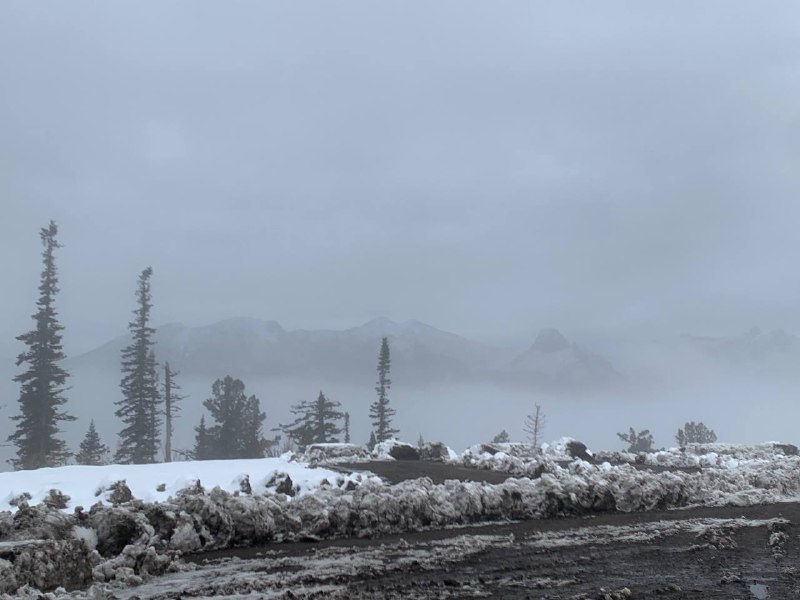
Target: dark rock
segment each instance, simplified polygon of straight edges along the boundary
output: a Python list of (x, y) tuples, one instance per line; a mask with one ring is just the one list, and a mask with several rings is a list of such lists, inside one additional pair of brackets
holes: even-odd
[(482, 444), (481, 447), (481, 453), (486, 453), (492, 455), (494, 455), (501, 451), (500, 449), (493, 445), (489, 444)]
[(162, 492), (166, 491), (166, 484), (162, 483), (158, 485), (156, 489), (158, 492)]
[(581, 442), (574, 440), (571, 441), (566, 444), (566, 451), (571, 457), (576, 458), (589, 462), (593, 462), (593, 457), (589, 453), (586, 445)]
[(252, 489), (251, 484), (249, 479), (249, 475), (245, 475), (240, 482), (240, 491), (245, 494), (252, 494)]
[(775, 449), (780, 450), (787, 456), (798, 456), (798, 447), (794, 445), (790, 444), (774, 444)]
[(396, 460), (420, 460), (420, 453), (417, 448), (408, 444), (394, 444), (389, 450), (389, 455)]
[(294, 486), (290, 476), (287, 474), (283, 480), (279, 482), (276, 488), (276, 493), (280, 493), (285, 494), (289, 496), (295, 496)]

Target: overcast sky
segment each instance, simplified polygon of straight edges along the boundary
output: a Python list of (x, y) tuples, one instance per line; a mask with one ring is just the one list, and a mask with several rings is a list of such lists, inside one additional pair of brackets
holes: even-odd
[(348, 327), (382, 314), (399, 320), (413, 318), (484, 340), (520, 342), (549, 324), (574, 335), (736, 334), (755, 324), (800, 331), (800, 6), (795, 2), (533, 2), (515, 1), (357, 2), (35, 2), (6, 0), (0, 4), (0, 330), (5, 343), (30, 326), (39, 269), (38, 229), (53, 217), (61, 228), (60, 270), (63, 290), (58, 301), (72, 354), (124, 331), (129, 318), (137, 273), (152, 264), (155, 321), (201, 324), (235, 315), (276, 319), (289, 328)]

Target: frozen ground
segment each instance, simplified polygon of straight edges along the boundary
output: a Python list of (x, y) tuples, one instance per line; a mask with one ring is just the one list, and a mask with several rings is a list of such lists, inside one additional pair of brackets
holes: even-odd
[[(800, 519), (799, 504), (782, 504), (746, 508), (698, 508), (681, 511), (630, 514), (502, 524), (465, 529), (404, 534), (383, 539), (282, 545), (258, 550), (233, 551), (199, 560), (195, 569), (167, 575), (134, 587), (119, 588), (97, 583), (92, 589), (48, 594), (49, 598), (80, 600), (107, 598), (154, 600), (192, 598), (365, 599), (369, 598), (418, 599), (486, 598), (570, 600), (648, 598), (710, 600), (795, 598), (800, 591), (800, 579), (795, 564), (800, 553), (792, 525)], [(22, 589), (18, 597), (45, 600), (33, 590)]]
[[(701, 536), (695, 546), (728, 544), (728, 530), (786, 527), (778, 509), (751, 522), (737, 522), (738, 514), (723, 514), (730, 506), (745, 507), (791, 501), (800, 497), (800, 459), (792, 448), (780, 446), (736, 447), (718, 446), (671, 452), (677, 458), (716, 455), (699, 466), (649, 466), (647, 457), (634, 457), (635, 464), (594, 464), (578, 459), (564, 464), (561, 449), (529, 456), (521, 448), (493, 453), (472, 451), (459, 457), (461, 464), (393, 460), (378, 463), (406, 473), (405, 481), (392, 485), (366, 475), (318, 469), (280, 459), (208, 463), (208, 471), (182, 480), (175, 478), (167, 498), (141, 499), (134, 488), (150, 493), (165, 483), (163, 466), (133, 467), (126, 473), (152, 472), (130, 487), (122, 485), (95, 498), (93, 488), (113, 488), (110, 481), (87, 477), (81, 480), (94, 500), (102, 496), (107, 502), (70, 515), (61, 496), (46, 491), (54, 478), (41, 473), (32, 492), (44, 500), (39, 506), (19, 498), (16, 487), (13, 510), (0, 514), (0, 581), (0, 591), (12, 591), (28, 583), (44, 589), (57, 587), (60, 577), (72, 585), (100, 584), (115, 594), (124, 594), (124, 585), (154, 585), (164, 573), (179, 572), (171, 577), (184, 582), (198, 575), (187, 575), (181, 553), (214, 552), (258, 546), (262, 552), (275, 551), (278, 543), (341, 539), (345, 547), (359, 547), (354, 538), (373, 540), (399, 534), (451, 530), (444, 538), (479, 535), (468, 528), (481, 523), (518, 521), (537, 524), (538, 531), (553, 530), (548, 524), (583, 515), (616, 515), (620, 522), (589, 521), (555, 540), (530, 534), (525, 547), (530, 552), (586, 545), (616, 547), (625, 544), (653, 544), (666, 537)], [(630, 529), (624, 516), (651, 512), (681, 507), (685, 524)], [(692, 516), (690, 506), (716, 507), (704, 519), (726, 518), (724, 526)], [(282, 586), (281, 580), (299, 569), (291, 561), (274, 579), (257, 584)], [(315, 593), (333, 595), (338, 581), (332, 574)], [(500, 542), (475, 538), (473, 543), (487, 553)], [(441, 558), (435, 547), (421, 549), (412, 559), (424, 563), (419, 554)], [(445, 475), (441, 479), (420, 477), (433, 464)], [(237, 582), (228, 595), (248, 592), (249, 583)], [(65, 555), (82, 568), (63, 571)], [(357, 571), (353, 578), (376, 570), (365, 554), (366, 571)], [(378, 562), (395, 562), (401, 547)], [(91, 473), (118, 472), (126, 467), (105, 467)], [(196, 593), (216, 595), (225, 590), (201, 589)], [(204, 470), (207, 463), (193, 463), (190, 468)], [(220, 481), (222, 485), (208, 489), (207, 481)], [(338, 562), (335, 551), (325, 564)], [(266, 594), (269, 587), (250, 590)], [(514, 478), (501, 471), (513, 468)], [(456, 554), (470, 555), (462, 546)], [(178, 481), (190, 482), (182, 490)]]

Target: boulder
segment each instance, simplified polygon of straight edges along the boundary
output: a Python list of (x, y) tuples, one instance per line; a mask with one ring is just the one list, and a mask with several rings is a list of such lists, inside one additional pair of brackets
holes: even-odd
[(389, 450), (389, 455), (396, 460), (420, 460), (420, 451), (415, 447), (409, 444), (401, 443), (395, 443)]
[(576, 440), (573, 440), (567, 443), (566, 448), (567, 453), (573, 458), (577, 458), (589, 462), (593, 462), (593, 456), (589, 453), (586, 445)]
[(782, 451), (786, 456), (798, 456), (798, 447), (791, 444), (780, 443), (774, 445), (775, 449)]

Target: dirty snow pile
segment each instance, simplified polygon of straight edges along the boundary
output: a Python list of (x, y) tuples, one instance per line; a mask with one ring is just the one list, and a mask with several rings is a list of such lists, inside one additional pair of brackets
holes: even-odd
[(29, 504), (37, 504), (43, 501), (53, 489), (68, 497), (64, 508), (72, 509), (77, 506), (89, 507), (99, 502), (109, 505), (115, 482), (124, 481), (134, 498), (147, 502), (164, 502), (181, 490), (198, 482), (208, 489), (216, 487), (232, 493), (249, 486), (254, 493), (262, 493), (272, 489), (288, 475), (296, 494), (304, 494), (318, 488), (323, 481), (334, 482), (353, 477), (326, 469), (311, 468), (305, 463), (292, 461), (286, 455), (278, 458), (178, 462), (145, 465), (66, 466), (62, 467), (0, 473), (0, 509), (12, 509), (11, 503), (18, 497), (26, 493)]
[[(68, 592), (62, 589), (44, 595), (29, 586), (19, 589), (13, 598), (27, 600), (91, 600), (108, 599), (131, 600), (145, 598), (156, 600), (173, 600), (177, 598), (309, 598), (347, 600), (354, 598), (400, 597), (396, 585), (390, 584), (379, 592), (368, 583), (379, 573), (387, 576), (398, 575), (407, 580), (409, 572), (427, 573), (466, 561), (492, 548), (509, 548), (514, 542), (513, 536), (463, 535), (446, 539), (412, 544), (402, 540), (391, 544), (374, 547), (321, 547), (310, 553), (295, 555), (277, 550), (266, 550), (261, 558), (244, 560), (236, 558), (214, 560), (189, 572), (178, 572), (153, 579), (140, 586), (125, 588), (97, 582), (90, 589)], [(425, 581), (412, 583), (415, 598), (441, 598), (441, 590)], [(0, 595), (1, 600), (11, 600), (10, 596)], [(459, 590), (469, 592), (471, 588), (464, 586)]]
[(423, 460), (447, 462), (457, 458), (458, 455), (452, 449), (440, 442), (426, 442), (420, 445), (415, 445), (395, 439), (391, 439), (377, 443), (371, 454), (372, 460)]
[(535, 446), (525, 443), (503, 443), (481, 444), (470, 447), (460, 455), (452, 456), (448, 462), (474, 468), (504, 472), (521, 477), (537, 477), (547, 469), (552, 469), (557, 462), (570, 462), (578, 458), (593, 460), (594, 456), (581, 442), (569, 437), (564, 437), (556, 441)]
[[(154, 575), (187, 568), (180, 560), (180, 553), (292, 540), (374, 536), (491, 521), (543, 518), (611, 511), (632, 512), (700, 504), (750, 505), (796, 498), (800, 495), (800, 457), (777, 453), (761, 455), (742, 450), (735, 467), (729, 464), (688, 471), (654, 471), (630, 465), (593, 464), (577, 458), (564, 467), (546, 455), (530, 460), (508, 457), (536, 467), (536, 473), (497, 484), (453, 481), (436, 484), (426, 477), (388, 486), (376, 478), (357, 474), (346, 476), (330, 471), (265, 459), (262, 470), (248, 469), (247, 477), (240, 477), (241, 461), (231, 461), (212, 489), (201, 479), (162, 498), (143, 500), (125, 483), (104, 486), (94, 478), (88, 488), (101, 487), (104, 500), (69, 515), (62, 507), (75, 504), (57, 492), (49, 492), (38, 505), (18, 494), (10, 511), (0, 513), (0, 593), (11, 593), (25, 583), (41, 589), (109, 581), (135, 585)], [(152, 488), (165, 479), (161, 464), (141, 468), (160, 474), (142, 484), (143, 494), (152, 494)], [(306, 485), (299, 491), (288, 472)], [(69, 556), (74, 568), (64, 564), (63, 556)]]
[(596, 464), (609, 463), (613, 465), (629, 464), (673, 468), (705, 468), (712, 467), (732, 469), (751, 462), (771, 463), (787, 457), (794, 457), (800, 454), (796, 445), (774, 442), (751, 445), (714, 443), (710, 444), (692, 444), (679, 448), (674, 448), (647, 453), (635, 453), (620, 451), (609, 451), (591, 452), (580, 442), (572, 438), (564, 437), (554, 442), (536, 447), (530, 444), (516, 443), (479, 444), (452, 458), (449, 462), (476, 468), (504, 472), (517, 476), (537, 477), (551, 463), (566, 463), (579, 458)]
[(794, 445), (775, 442), (767, 442), (762, 444), (750, 445), (714, 443), (704, 444), (690, 444), (684, 447), (670, 449), (647, 453), (613, 452), (599, 452), (595, 457), (597, 462), (626, 463), (635, 463), (653, 466), (676, 467), (712, 467), (735, 468), (743, 461), (752, 461), (756, 460), (769, 461), (781, 456), (798, 456), (798, 448)]
[(395, 439), (389, 439), (375, 445), (372, 451), (363, 446), (346, 443), (321, 443), (309, 445), (302, 453), (292, 455), (292, 459), (312, 465), (332, 465), (346, 463), (352, 464), (356, 463), (374, 461), (414, 460), (424, 460), (446, 462), (457, 459), (458, 454), (441, 442), (427, 442), (420, 445), (412, 444)]
[(380, 480), (368, 474), (345, 474), (291, 462), (285, 458), (271, 459), (95, 467), (66, 467), (0, 474), (0, 487), (9, 510), (0, 511), (0, 593), (10, 593), (27, 584), (44, 590), (56, 587), (84, 585), (93, 581), (114, 581), (136, 585), (150, 576), (187, 567), (179, 559), (181, 552), (304, 538), (316, 526), (308, 524), (323, 506), (313, 499), (315, 491), (333, 489), (350, 491), (367, 482), (382, 486)]
[(318, 443), (309, 445), (301, 454), (292, 455), (292, 460), (315, 465), (322, 463), (329, 464), (361, 462), (367, 461), (371, 459), (371, 455), (365, 446), (347, 443)]

